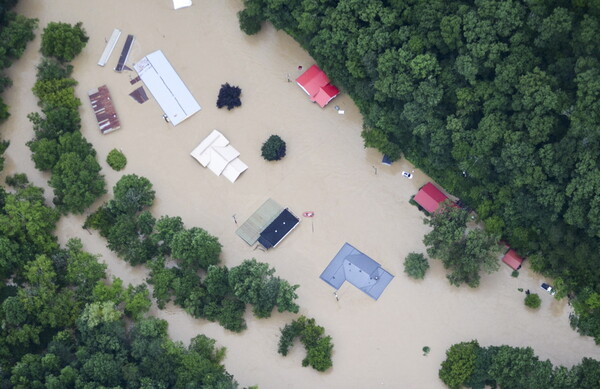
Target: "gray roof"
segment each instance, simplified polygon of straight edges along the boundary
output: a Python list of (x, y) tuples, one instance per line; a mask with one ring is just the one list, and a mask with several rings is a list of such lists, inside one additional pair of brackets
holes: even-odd
[(336, 289), (339, 289), (346, 280), (361, 290), (374, 299), (377, 300), (394, 276), (385, 270), (375, 261), (348, 243), (345, 243), (338, 253), (319, 277)]

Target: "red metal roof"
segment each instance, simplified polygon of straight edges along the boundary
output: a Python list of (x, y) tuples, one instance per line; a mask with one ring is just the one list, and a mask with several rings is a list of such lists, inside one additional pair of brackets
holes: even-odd
[(518, 270), (521, 266), (523, 259), (517, 255), (517, 253), (512, 249), (511, 249), (503, 256), (502, 261), (515, 270)]
[(439, 207), (439, 205), (449, 198), (444, 194), (436, 187), (430, 182), (421, 188), (417, 194), (414, 198), (415, 201), (428, 212), (431, 213), (435, 212)]
[(329, 80), (326, 74), (316, 65), (312, 65), (309, 69), (296, 79), (296, 81), (310, 97), (312, 101), (317, 102), (322, 108), (330, 101), (339, 94), (339, 89), (329, 83)]

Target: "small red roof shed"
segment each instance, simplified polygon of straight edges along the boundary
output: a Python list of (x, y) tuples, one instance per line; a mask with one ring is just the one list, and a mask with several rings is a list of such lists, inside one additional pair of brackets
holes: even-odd
[(512, 249), (511, 249), (503, 256), (502, 261), (515, 270), (521, 269), (520, 268), (522, 264), (523, 260), (523, 259), (517, 255), (517, 253)]
[(335, 97), (339, 94), (338, 88), (330, 84), (328, 77), (318, 66), (312, 65), (309, 69), (296, 79), (297, 84), (308, 94), (313, 102), (317, 102), (322, 108), (326, 105)]
[(434, 213), (439, 207), (441, 203), (442, 203), (449, 198), (430, 182), (421, 188), (417, 194), (414, 198), (415, 201), (429, 213)]

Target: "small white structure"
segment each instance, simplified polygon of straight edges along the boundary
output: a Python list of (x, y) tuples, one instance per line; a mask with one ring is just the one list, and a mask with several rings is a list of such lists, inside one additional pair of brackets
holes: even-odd
[(173, 6), (175, 10), (186, 7), (190, 7), (192, 4), (192, 0), (173, 0)]
[(107, 42), (104, 50), (98, 63), (99, 66), (105, 66), (113, 51), (122, 32), (118, 29), (114, 29), (110, 39)]
[(233, 146), (229, 145), (229, 141), (225, 136), (215, 129), (190, 153), (202, 166), (207, 167), (217, 176), (222, 175), (226, 177), (232, 183), (249, 167), (238, 158), (240, 154)]
[(148, 55), (135, 64), (134, 68), (140, 77), (160, 106), (171, 123), (175, 126), (192, 115), (200, 110), (200, 106), (168, 61), (160, 49)]

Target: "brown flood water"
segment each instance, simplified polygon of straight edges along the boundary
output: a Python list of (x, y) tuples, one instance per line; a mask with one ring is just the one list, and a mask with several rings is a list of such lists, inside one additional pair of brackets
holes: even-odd
[[(304, 353), (299, 344), (286, 359), (276, 354), (279, 330), (296, 315), (275, 313), (271, 319), (258, 320), (248, 316), (248, 329), (241, 334), (229, 333), (216, 324), (194, 319), (174, 305), (152, 313), (168, 321), (171, 338), (185, 342), (202, 332), (227, 348), (226, 367), (243, 386), (256, 384), (263, 388), (444, 388), (437, 373), (446, 349), (453, 343), (477, 338), (482, 345), (532, 346), (541, 358), (570, 367), (584, 357), (600, 358), (600, 350), (590, 338), (581, 337), (568, 326), (569, 305), (556, 301), (539, 288), (542, 278), (525, 268), (518, 278), (512, 278), (508, 267), (482, 279), (482, 286), (476, 290), (449, 286), (440, 263), (434, 261), (424, 281), (413, 281), (403, 274), (402, 259), (411, 251), (423, 252), (422, 237), (428, 231), (422, 222), (423, 215), (407, 201), (429, 178), (417, 170), (413, 181), (402, 178), (400, 172), (413, 168), (404, 160), (387, 167), (380, 164), (380, 153), (364, 148), (360, 136), (362, 118), (347, 94), (321, 110), (286, 76), (297, 77), (299, 64), (306, 68), (314, 62), (291, 38), (267, 25), (256, 37), (245, 36), (238, 28), (236, 13), (241, 7), (241, 0), (196, 0), (191, 8), (173, 12), (170, 1), (110, 0), (95, 3), (71, 0), (21, 0), (17, 11), (40, 19), (41, 28), (51, 21), (82, 22), (90, 37), (87, 48), (74, 62), (77, 93), (82, 102), (83, 133), (96, 149), (110, 188), (121, 175), (109, 169), (104, 160), (111, 148), (121, 148), (129, 161), (124, 173), (146, 176), (154, 184), (158, 197), (152, 213), (182, 216), (187, 226), (201, 226), (218, 237), (223, 245), (222, 263), (231, 267), (252, 256), (275, 267), (279, 276), (302, 286), (298, 291), (302, 314), (315, 318), (334, 339), (334, 367), (323, 375), (300, 365)], [(161, 49), (204, 109), (175, 128), (165, 123), (154, 99), (140, 105), (127, 95), (140, 84), (130, 85), (131, 72), (113, 72), (126, 34), (136, 35), (128, 66), (154, 50)], [(2, 126), (2, 137), (11, 141), (4, 174), (25, 172), (36, 185), (47, 187), (47, 176), (35, 170), (25, 143), (34, 135), (25, 114), (38, 109), (30, 91), (34, 81), (40, 41), (38, 36), (9, 73), (15, 85), (4, 94), (13, 116)], [(342, 285), (337, 302), (332, 288), (318, 278), (321, 272), (346, 241), (381, 263), (395, 278), (377, 302), (349, 284)], [(315, 211), (314, 219), (306, 219), (280, 246), (268, 252), (254, 251), (235, 235), (234, 213), (241, 222), (254, 212), (269, 197), (297, 213)], [(227, 136), (249, 168), (234, 185), (200, 166), (188, 153), (215, 127)], [(109, 267), (109, 273), (135, 285), (146, 280), (147, 270), (129, 267), (106, 248), (104, 239), (80, 229), (85, 216), (70, 216), (62, 219), (57, 232), (62, 243), (72, 237), (80, 237), (88, 251), (99, 254)], [(104, 84), (109, 87), (123, 129), (103, 137), (98, 130), (85, 92)], [(267, 163), (260, 157), (260, 147), (269, 135), (277, 133), (288, 143), (288, 154), (281, 162)], [(227, 82), (242, 87), (242, 107), (230, 111), (217, 109), (215, 104), (220, 84)], [(95, 65), (114, 27), (124, 32), (106, 68)], [(542, 306), (537, 313), (525, 308), (518, 288), (531, 289), (542, 296)], [(423, 345), (432, 348), (427, 358), (421, 354)], [(346, 112), (338, 116), (334, 104)]]

